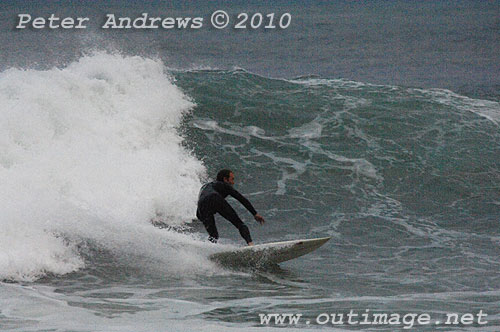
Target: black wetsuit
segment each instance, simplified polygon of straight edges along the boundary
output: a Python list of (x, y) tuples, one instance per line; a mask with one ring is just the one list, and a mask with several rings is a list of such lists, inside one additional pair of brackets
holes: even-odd
[(229, 195), (238, 200), (241, 204), (245, 206), (250, 213), (255, 216), (257, 213), (251, 203), (228, 183), (220, 181), (215, 181), (206, 184), (201, 188), (198, 200), (197, 218), (203, 223), (209, 235), (209, 240), (215, 243), (218, 239), (218, 234), (215, 222), (214, 214), (218, 213), (231, 222), (239, 230), (240, 234), (245, 240), (248, 243), (252, 241), (248, 227), (245, 225), (234, 210), (225, 199)]

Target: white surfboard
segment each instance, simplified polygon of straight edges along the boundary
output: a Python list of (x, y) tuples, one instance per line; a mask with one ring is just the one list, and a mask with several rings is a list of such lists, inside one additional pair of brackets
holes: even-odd
[(239, 248), (235, 250), (219, 252), (211, 255), (210, 259), (222, 265), (233, 266), (247, 266), (256, 267), (276, 264), (293, 259), (314, 251), (328, 241), (331, 237), (319, 238), (269, 243)]

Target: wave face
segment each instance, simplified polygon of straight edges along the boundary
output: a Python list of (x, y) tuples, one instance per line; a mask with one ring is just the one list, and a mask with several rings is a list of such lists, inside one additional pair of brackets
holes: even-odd
[[(0, 217), (0, 279), (31, 280), (47, 274), (64, 274), (81, 268), (86, 264), (81, 252), (82, 241), (108, 248), (126, 247), (135, 252), (148, 241), (159, 242), (161, 237), (152, 235), (148, 221), (158, 213), (163, 215), (163, 221), (171, 225), (182, 225), (192, 217), (201, 178), (205, 171), (203, 165), (182, 146), (182, 139), (176, 131), (182, 118), (195, 104), (176, 87), (160, 61), (136, 57), (98, 53), (81, 59), (61, 69), (55, 68), (46, 71), (11, 69), (0, 73), (0, 183), (0, 198), (2, 209)], [(145, 234), (145, 238), (137, 239), (138, 231)]]
[[(202, 70), (175, 73), (178, 85), (196, 101), (197, 105), (183, 123), (183, 136), (199, 158), (203, 158), (209, 173), (228, 165), (236, 171), (236, 180), (268, 222), (264, 227), (250, 226), (254, 239), (266, 241), (329, 236), (334, 238), (319, 251), (290, 265), (302, 277), (310, 278), (327, 300), (333, 294), (343, 294), (325, 302), (296, 305), (312, 317), (318, 312), (332, 310), (347, 310), (355, 303), (362, 308), (389, 308), (410, 312), (424, 307), (438, 317), (441, 309), (453, 301), (453, 311), (464, 312), (489, 301), (483, 310), (495, 313), (499, 304), (497, 298), (500, 245), (499, 211), (500, 107), (499, 102), (468, 98), (444, 89), (420, 89), (309, 77), (292, 80), (271, 79), (238, 69), (230, 71)], [(260, 311), (270, 311), (267, 297), (261, 303), (253, 305), (247, 317), (257, 317)], [(441, 299), (436, 303), (425, 302), (426, 293)], [(285, 304), (272, 307), (277, 311), (291, 304), (287, 299)], [(491, 327), (498, 326), (498, 319), (492, 316)], [(244, 322), (243, 318), (235, 314), (229, 318)], [(312, 291), (303, 297), (308, 300), (316, 294)], [(229, 303), (224, 309), (233, 310)]]
[[(468, 98), (443, 89), (420, 89), (367, 84), (358, 82), (304, 77), (293, 80), (269, 79), (240, 70), (227, 71), (201, 70), (175, 73), (179, 85), (198, 103), (186, 126), (187, 137), (199, 157), (216, 155), (217, 159), (207, 158), (206, 163), (210, 170), (227, 163), (243, 173), (240, 180), (253, 191), (261, 191), (256, 198), (273, 211), (283, 211), (280, 217), (303, 224), (313, 214), (328, 224), (332, 216), (349, 215), (355, 218), (370, 215), (382, 217), (398, 216), (407, 219), (416, 218), (415, 223), (423, 222), (423, 218), (434, 218), (444, 229), (457, 228), (465, 232), (473, 229), (483, 234), (499, 234), (494, 221), (498, 216), (498, 166), (500, 151), (500, 106), (498, 102)], [(289, 200), (294, 199), (293, 209)]]
[[(204, 156), (209, 173), (228, 165), (236, 170), (236, 182), (250, 194), (257, 210), (272, 220), (264, 228), (251, 228), (255, 239), (264, 238), (268, 241), (331, 235), (336, 238), (323, 272), (340, 271), (350, 280), (356, 280), (359, 273), (374, 273), (369, 279), (377, 284), (396, 281), (391, 287), (401, 287), (405, 292), (424, 288), (429, 291), (455, 290), (454, 281), (464, 290), (476, 289), (477, 283), (493, 285), (498, 264), (500, 236), (498, 225), (500, 198), (498, 194), (498, 170), (500, 151), (500, 106), (498, 102), (468, 98), (444, 89), (420, 89), (366, 84), (360, 82), (304, 77), (293, 80), (270, 79), (238, 69), (232, 71), (204, 70), (176, 73), (177, 82), (198, 104), (183, 124), (186, 139), (200, 159)], [(457, 257), (466, 268), (463, 272), (456, 272), (456, 262), (448, 257)], [(398, 272), (394, 275), (385, 271), (412, 271), (410, 275)], [(428, 275), (426, 271), (440, 271), (434, 276)], [(355, 287), (363, 288), (363, 282)]]

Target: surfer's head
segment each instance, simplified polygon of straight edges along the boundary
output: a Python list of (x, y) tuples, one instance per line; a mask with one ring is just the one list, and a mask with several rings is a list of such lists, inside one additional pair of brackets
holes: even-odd
[(234, 185), (234, 175), (232, 171), (228, 169), (223, 169), (218, 172), (216, 179), (218, 181), (220, 181), (228, 183), (232, 185)]

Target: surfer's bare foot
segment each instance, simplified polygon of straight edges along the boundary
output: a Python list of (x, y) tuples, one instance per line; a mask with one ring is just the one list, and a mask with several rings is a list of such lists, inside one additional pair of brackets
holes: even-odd
[(253, 242), (249, 242), (248, 245), (248, 246), (252, 246), (255, 244)]

